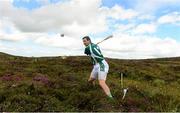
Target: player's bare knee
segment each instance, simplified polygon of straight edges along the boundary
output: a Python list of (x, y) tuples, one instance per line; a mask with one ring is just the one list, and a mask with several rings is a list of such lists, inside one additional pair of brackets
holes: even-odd
[(105, 84), (105, 81), (103, 80), (99, 80), (99, 84), (102, 88)]

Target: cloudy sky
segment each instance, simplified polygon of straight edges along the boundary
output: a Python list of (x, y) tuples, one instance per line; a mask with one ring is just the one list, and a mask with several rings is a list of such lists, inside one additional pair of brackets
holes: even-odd
[[(96, 43), (112, 33), (114, 37), (100, 44), (99, 45), (105, 57), (128, 59), (154, 58), (165, 57), (171, 57), (180, 56), (180, 0), (0, 0), (0, 52), (4, 52), (15, 55), (24, 56), (47, 56), (76, 55), (84, 55), (84, 47), (82, 43), (82, 36), (89, 35), (94, 43)], [(60, 37), (60, 34), (64, 34), (64, 37)]]

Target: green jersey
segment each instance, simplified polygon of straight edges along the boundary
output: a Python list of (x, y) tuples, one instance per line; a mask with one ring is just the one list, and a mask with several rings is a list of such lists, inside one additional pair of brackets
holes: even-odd
[(98, 45), (91, 43), (85, 48), (85, 52), (84, 53), (92, 57), (91, 58), (93, 64), (100, 63), (104, 60), (104, 58), (102, 54)]

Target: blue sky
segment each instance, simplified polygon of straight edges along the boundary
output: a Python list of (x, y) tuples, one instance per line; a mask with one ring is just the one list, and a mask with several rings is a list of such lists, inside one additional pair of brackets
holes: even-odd
[[(28, 9), (31, 10), (44, 6), (43, 5), (42, 3), (35, 0), (27, 0), (29, 1), (23, 0), (14, 0), (13, 3), (14, 6), (16, 7), (23, 8), (21, 7), (26, 8)], [(66, 1), (64, 0), (48, 0), (49, 3), (54, 4), (56, 3)], [(42, 1), (47, 2), (45, 0)]]
[(13, 0), (13, 4), (15, 7), (22, 8), (20, 7), (27, 8), (30, 10), (34, 10), (33, 9), (41, 7), (41, 4), (36, 1), (33, 0), (28, 2), (19, 0), (15, 0), (14, 2)]
[(132, 3), (133, 5), (133, 0), (103, 0), (102, 3), (103, 6), (112, 7), (117, 4), (123, 6), (124, 8), (128, 8), (133, 7)]
[[(28, 0), (30, 1), (23, 0), (25, 1), (21, 0), (14, 0), (13, 3), (14, 6), (18, 7), (22, 7), (26, 8), (30, 10), (32, 10), (36, 8), (38, 8), (42, 6), (42, 3), (35, 0)], [(124, 7), (124, 8), (128, 8), (133, 6), (132, 4), (132, 0), (103, 0), (102, 2), (102, 6), (112, 7), (117, 4), (118, 4)], [(53, 4), (54, 3), (62, 2), (67, 1), (69, 0), (49, 0), (48, 2)]]
[[(100, 46), (104, 52), (105, 56), (116, 58), (147, 58), (180, 56), (180, 52), (178, 48), (180, 47), (180, 11), (179, 0), (146, 0), (148, 1), (140, 0), (94, 0), (90, 1), (86, 0), (14, 0), (12, 2), (8, 1), (0, 1), (0, 18), (1, 22), (0, 27), (0, 51), (23, 56), (47, 56), (70, 55), (83, 55), (83, 46), (81, 40), (83, 36), (88, 35), (96, 42), (109, 35), (113, 34), (115, 38), (103, 43)], [(59, 37), (61, 33), (65, 33), (65, 37)], [(141, 43), (145, 45), (144, 49), (139, 46)]]

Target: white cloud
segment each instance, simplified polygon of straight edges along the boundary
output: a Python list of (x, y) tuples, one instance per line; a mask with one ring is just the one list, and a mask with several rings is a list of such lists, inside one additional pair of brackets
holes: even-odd
[(0, 24), (0, 34), (7, 33), (17, 33), (20, 31), (17, 30), (12, 22), (8, 21), (8, 19), (1, 19)]
[(148, 14), (142, 14), (138, 16), (138, 19), (143, 20), (154, 20), (155, 18), (155, 16)]
[[(97, 19), (96, 22), (93, 22), (93, 21), (88, 24), (89, 25), (81, 25), (76, 22), (74, 22), (70, 25), (66, 25), (62, 28), (62, 32), (65, 34), (72, 34), (68, 36), (75, 37), (82, 37), (90, 33), (95, 33), (93, 34), (105, 31), (108, 29), (106, 25), (106, 22), (105, 21), (101, 21), (101, 19)], [(100, 26), (97, 30), (95, 26), (97, 26), (97, 22), (96, 24), (97, 21), (101, 27)]]
[(174, 13), (170, 13), (166, 15), (162, 16), (158, 19), (158, 23), (161, 24), (173, 24), (180, 23), (180, 12), (172, 12)]
[(141, 24), (136, 27), (137, 28), (132, 29), (132, 32), (136, 34), (141, 34), (148, 33), (152, 33), (156, 32), (157, 26), (155, 23), (151, 23), (149, 24)]
[[(141, 35), (137, 35), (119, 34), (115, 34), (114, 38), (110, 39), (107, 41), (102, 43), (100, 46), (103, 50), (103, 52), (107, 57), (122, 58), (128, 58), (126, 59), (133, 58), (138, 58), (136, 59), (143, 58), (151, 58), (164, 57), (168, 57), (179, 56), (180, 54), (180, 49), (179, 51), (180, 45), (180, 43), (175, 40), (168, 38), (163, 39), (156, 37), (145, 36)], [(113, 47), (112, 45), (113, 43)]]
[[(69, 36), (74, 37), (81, 37), (88, 34), (93, 34), (100, 33), (106, 31), (107, 31), (108, 27), (106, 18), (109, 17), (125, 20), (123, 19), (129, 19), (133, 18), (137, 16), (137, 12), (136, 12), (131, 9), (125, 9), (120, 6), (116, 5), (110, 9), (106, 7), (101, 7), (101, 0), (93, 0), (86, 2), (88, 1), (82, 0), (68, 0), (70, 1), (61, 2), (54, 4), (47, 4), (39, 8), (30, 11), (24, 8), (17, 8), (13, 6), (11, 2), (7, 1), (1, 1), (0, 6), (0, 13), (1, 19), (8, 19), (18, 31), (25, 32), (38, 32), (36, 33), (43, 32), (48, 32), (63, 33)], [(38, 1), (41, 2), (41, 0)]]
[(16, 52), (16, 51), (15, 47), (6, 47), (9, 45), (4, 45), (1, 41), (0, 39), (0, 52), (3, 52), (11, 54), (12, 52)]
[(101, 8), (101, 12), (105, 15), (107, 15), (107, 17), (111, 17), (111, 18), (123, 20), (127, 19), (131, 19), (137, 17), (138, 16), (138, 12), (135, 11), (131, 9), (125, 9), (118, 5), (113, 6), (112, 8), (104, 7)]
[(26, 37), (25, 33), (22, 33), (16, 29), (12, 22), (9, 21), (5, 19), (1, 19), (0, 26), (0, 40), (9, 41), (21, 41), (26, 39)]
[(64, 48), (68, 50), (74, 50), (81, 49), (79, 48), (83, 46), (81, 46), (82, 44), (81, 39), (76, 39), (72, 37), (68, 37), (68, 36), (61, 37), (57, 35), (49, 35), (43, 34), (45, 35), (42, 35), (38, 37), (37, 36), (35, 41), (37, 44), (41, 44), (45, 46), (53, 47)]
[(3, 34), (1, 35), (0, 33), (0, 40), (9, 41), (21, 41), (26, 39), (25, 36), (26, 35), (18, 34)]
[(31, 11), (27, 10), (23, 8), (15, 8), (11, 3), (7, 2), (1, 2), (0, 7), (0, 11), (2, 18), (9, 18), (9, 20), (13, 22), (16, 27), (23, 32), (46, 32), (51, 31), (58, 32), (62, 32), (67, 35), (74, 36), (74, 35), (79, 36), (81, 36), (85, 34), (93, 34), (103, 32), (107, 30), (108, 29), (107, 20), (105, 20), (109, 17), (122, 20), (135, 18), (138, 14), (137, 12), (131, 9), (125, 9), (118, 5), (115, 5), (115, 6), (111, 8), (103, 7), (101, 5), (101, 0), (92, 0), (87, 2), (86, 0), (70, 0), (68, 1), (62, 2), (54, 4), (49, 4), (33, 10)]
[(132, 28), (133, 30), (136, 26), (136, 24), (134, 23), (130, 23), (126, 24), (118, 24), (114, 25), (116, 26), (116, 31), (113, 32), (115, 33), (131, 33), (132, 32)]
[[(27, 10), (22, 8), (15, 8), (11, 3), (7, 2), (1, 2), (0, 7), (1, 18), (9, 18), (9, 20), (13, 22), (16, 27), (23, 32), (45, 32), (49, 31), (58, 32), (62, 32), (66, 34), (67, 35), (74, 36), (74, 32), (79, 36), (90, 33), (102, 32), (106, 30), (107, 29), (106, 20), (105, 16), (101, 15), (99, 15), (100, 11), (99, 8), (101, 4), (101, 0), (93, 0), (86, 2), (88, 1), (80, 0), (70, 0), (72, 1), (61, 2), (59, 3), (46, 5), (34, 10), (30, 11)], [(69, 27), (73, 27), (77, 29), (74, 29)]]
[(0, 40), (0, 42), (0, 48), (2, 45)]

